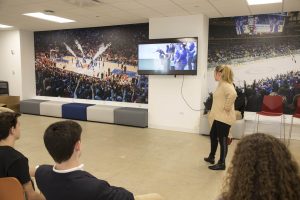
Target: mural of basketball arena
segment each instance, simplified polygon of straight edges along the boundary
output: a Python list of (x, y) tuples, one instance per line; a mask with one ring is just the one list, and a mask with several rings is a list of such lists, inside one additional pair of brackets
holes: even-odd
[(300, 16), (299, 12), (291, 12), (287, 13), (283, 13), (259, 15), (212, 19), (209, 20), (209, 34), (208, 57), (208, 80), (209, 92), (214, 91), (215, 83), (213, 76), (215, 66), (222, 64), (230, 64), (234, 72), (234, 81), (237, 91), (241, 98), (240, 106), (244, 105), (245, 110), (254, 112), (260, 111), (264, 95), (279, 95), (283, 97), (284, 105), (284, 112), (290, 114), (294, 112), (296, 99), (300, 96)]
[(123, 102), (142, 103), (148, 103), (148, 76), (139, 76), (137, 73), (137, 44), (148, 40), (148, 24), (136, 24), (130, 25), (104, 27), (65, 30), (34, 32), (35, 55), (36, 93), (39, 96), (47, 96), (86, 99)]

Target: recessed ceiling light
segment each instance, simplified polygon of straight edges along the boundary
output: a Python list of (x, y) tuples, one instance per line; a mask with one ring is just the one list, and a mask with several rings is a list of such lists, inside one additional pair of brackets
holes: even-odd
[(14, 26), (12, 26), (2, 24), (0, 24), (0, 28), (10, 28)]
[(282, 3), (282, 0), (247, 0), (249, 6), (250, 5), (256, 5), (267, 4), (278, 3)]
[(74, 22), (76, 21), (72, 20), (56, 16), (52, 15), (48, 15), (40, 12), (35, 12), (37, 13), (26, 13), (22, 15), (24, 15), (37, 18), (50, 21), (60, 23), (67, 23)]

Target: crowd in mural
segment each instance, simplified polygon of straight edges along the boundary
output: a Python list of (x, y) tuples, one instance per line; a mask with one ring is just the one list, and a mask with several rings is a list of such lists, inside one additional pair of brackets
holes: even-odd
[[(284, 113), (289, 114), (293, 114), (295, 110), (297, 98), (300, 97), (300, 71), (291, 71), (284, 74), (280, 74), (273, 78), (267, 78), (253, 81), (253, 83), (246, 83), (245, 81), (243, 86), (236, 86), (235, 88), (238, 96), (235, 102), (235, 110), (240, 110), (243, 116), (244, 111), (256, 112), (261, 111), (261, 108), (264, 96), (267, 95), (277, 96), (278, 95), (282, 97), (283, 101), (284, 109)], [(204, 114), (205, 114), (211, 109), (213, 97), (212, 99), (212, 92), (204, 103), (205, 107)]]
[(253, 81), (255, 82), (249, 84), (245, 83), (245, 86), (246, 108), (247, 111), (254, 111), (252, 112), (260, 111), (264, 95), (279, 95), (283, 97), (284, 108), (284, 112), (291, 114), (293, 113), (296, 106), (296, 100), (300, 95), (300, 71), (292, 71), (285, 74), (280, 74), (273, 78), (267, 78), (259, 80)]
[[(122, 26), (114, 28), (96, 28), (39, 32), (35, 33), (35, 48), (36, 56), (35, 60), (36, 74), (36, 95), (45, 96), (64, 97), (73, 98), (103, 100), (110, 101), (148, 103), (148, 77), (144, 76), (139, 76), (136, 72), (126, 71), (126, 66), (137, 67), (137, 44), (142, 41), (146, 41), (148, 37), (147, 25), (142, 24), (131, 26)], [(56, 67), (57, 62), (72, 62), (64, 59), (67, 55), (73, 58), (76, 62), (81, 61), (90, 60), (93, 64), (93, 60), (102, 61), (101, 63), (117, 63), (120, 69), (112, 69), (108, 68), (108, 71), (94, 76), (89, 76), (71, 71), (65, 70), (65, 67), (61, 68)]]
[(210, 43), (208, 55), (208, 61), (211, 68), (219, 64), (233, 64), (236, 62), (244, 62), (281, 56), (292, 55), (296, 52), (300, 50), (300, 37), (294, 37), (292, 38), (283, 39), (281, 38), (264, 39), (258, 38), (253, 38), (250, 40), (224, 40), (215, 42), (211, 41)]
[(37, 96), (48, 96), (72, 98), (89, 99), (113, 101), (125, 102), (148, 103), (148, 80), (146, 76), (139, 76), (135, 78), (129, 78), (127, 74), (113, 74), (105, 76), (103, 79), (80, 74), (55, 67), (55, 63), (46, 57), (36, 58), (36, 75), (37, 79), (36, 86)]

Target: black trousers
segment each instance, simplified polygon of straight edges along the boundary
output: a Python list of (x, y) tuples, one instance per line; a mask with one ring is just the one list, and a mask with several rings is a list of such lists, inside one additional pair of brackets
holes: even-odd
[(219, 163), (225, 163), (225, 160), (227, 153), (228, 150), (227, 139), (229, 132), (231, 126), (222, 122), (215, 120), (214, 119), (210, 133), (211, 145), (211, 150), (209, 156), (209, 157), (214, 159), (215, 158), (215, 154), (218, 146), (218, 141), (220, 145), (220, 158), (218, 162)]

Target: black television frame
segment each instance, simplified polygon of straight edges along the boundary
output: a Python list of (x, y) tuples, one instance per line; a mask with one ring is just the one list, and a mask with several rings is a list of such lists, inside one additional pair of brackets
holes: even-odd
[(8, 81), (0, 81), (0, 96), (9, 96), (9, 85)]
[[(151, 39), (147, 41), (143, 42), (141, 42), (137, 45), (148, 44), (155, 44), (172, 43), (176, 43), (181, 42), (181, 40), (190, 40), (195, 40), (195, 41), (197, 44), (197, 50), (196, 48), (197, 53), (196, 68), (195, 70), (170, 70), (166, 71), (158, 70), (140, 70), (139, 67), (139, 62), (138, 65), (138, 69), (137, 73), (140, 75), (197, 75), (198, 63), (198, 47), (199, 49), (198, 41), (198, 37), (182, 37), (180, 38), (171, 38), (155, 39)], [(138, 59), (139, 57), (139, 50), (138, 52)]]

